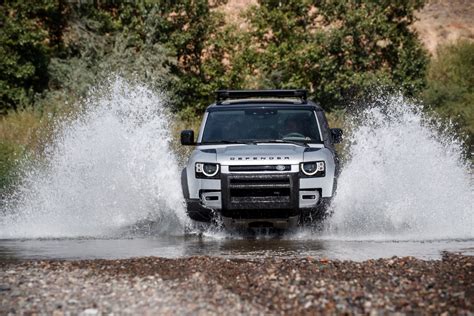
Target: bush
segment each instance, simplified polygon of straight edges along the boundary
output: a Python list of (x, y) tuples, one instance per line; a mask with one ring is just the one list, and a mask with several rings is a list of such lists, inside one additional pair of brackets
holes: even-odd
[(393, 86), (402, 89), (406, 95), (416, 95), (424, 86), (424, 80), (427, 57), (416, 35), (410, 28), (414, 20), (414, 11), (422, 7), (422, 1), (405, 0), (396, 2), (385, 0), (380, 2), (352, 0), (341, 2), (329, 0), (308, 1), (293, 1), (261, 0), (258, 7), (252, 8), (247, 15), (249, 21), (255, 58), (253, 60), (261, 87), (276, 88), (307, 87), (311, 89), (312, 96), (328, 110), (346, 104), (346, 99), (361, 95), (375, 85)]
[(464, 40), (456, 43), (446, 45), (439, 48), (436, 57), (430, 62), (427, 79), (427, 87), (423, 94), (425, 103), (443, 116), (452, 119), (462, 133), (468, 137), (467, 144), (474, 145), (474, 42)]
[(18, 145), (2, 141), (0, 143), (0, 198), (6, 195), (11, 186), (15, 181), (15, 171), (18, 160), (22, 151)]
[(225, 24), (222, 14), (213, 9), (226, 1), (220, 0), (210, 3), (206, 0), (184, 0), (176, 2), (163, 1), (132, 3), (110, 3), (101, 5), (83, 4), (71, 10), (66, 54), (51, 60), (50, 68), (51, 86), (77, 96), (82, 96), (90, 85), (115, 72), (126, 78), (132, 78), (141, 80), (159, 89), (168, 91), (173, 97), (174, 110), (181, 111), (183, 117), (191, 117), (204, 108), (213, 97), (213, 91), (228, 84), (222, 60), (227, 51), (232, 48), (233, 42), (227, 41), (229, 35), (228, 31), (218, 32)]
[(47, 89), (49, 79), (47, 69), (52, 52), (59, 50), (62, 42), (62, 32), (64, 25), (63, 12), (64, 8), (62, 0), (42, 0), (34, 3), (19, 1), (9, 1), (0, 5), (0, 115), (4, 114), (11, 109), (15, 110), (28, 105), (34, 101), (36, 94), (40, 93)]
[(93, 30), (83, 27), (84, 21), (77, 20), (69, 24), (71, 29), (68, 34), (77, 40), (70, 49), (77, 51), (74, 55), (63, 58), (52, 58), (48, 68), (51, 79), (52, 93), (65, 93), (74, 99), (78, 99), (86, 94), (89, 89), (111, 75), (118, 74), (125, 78), (137, 80), (144, 82), (155, 88), (161, 88), (175, 79), (171, 73), (169, 65), (174, 62), (169, 50), (159, 43), (151, 43), (145, 40), (137, 40), (134, 35), (119, 31), (110, 32), (107, 36), (99, 34), (97, 29)]

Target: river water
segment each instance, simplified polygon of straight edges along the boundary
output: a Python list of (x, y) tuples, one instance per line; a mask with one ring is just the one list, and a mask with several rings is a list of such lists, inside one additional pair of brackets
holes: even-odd
[[(346, 159), (338, 184), (338, 190), (332, 206), (333, 215), (325, 222), (321, 231), (315, 232), (302, 229), (282, 236), (257, 235), (250, 238), (210, 230), (201, 237), (184, 233), (190, 227), (184, 208), (179, 179), (181, 158), (171, 148), (172, 139), (169, 116), (162, 96), (139, 84), (113, 78), (84, 101), (84, 112), (76, 118), (58, 123), (56, 136), (46, 149), (44, 158), (25, 161), (20, 169), (20, 181), (12, 195), (1, 199), (0, 222), (0, 259), (55, 258), (59, 259), (94, 258), (122, 258), (154, 255), (168, 257), (211, 255), (238, 257), (281, 256), (309, 256), (356, 260), (395, 256), (416, 256), (422, 258), (439, 258), (442, 250), (474, 254), (474, 190), (471, 165), (463, 159), (463, 145), (448, 126), (444, 129), (442, 122), (424, 114), (422, 108), (398, 95), (381, 95), (370, 105), (347, 118), (347, 125), (351, 127), (346, 139)], [(152, 228), (142, 223), (153, 223)]]
[(204, 255), (209, 256), (220, 256), (232, 258), (254, 258), (274, 257), (291, 258), (306, 257), (361, 261), (370, 259), (387, 258), (394, 256), (412, 256), (423, 259), (440, 259), (443, 251), (447, 251), (469, 255), (474, 255), (474, 240), (397, 241), (352, 241), (316, 239), (303, 240), (278, 237), (242, 238), (230, 237), (221, 239), (191, 236), (192, 237), (179, 237), (157, 238), (150, 237), (119, 239), (59, 239), (5, 240), (0, 241), (0, 260), (49, 259), (71, 260), (84, 259), (119, 259), (135, 257), (154, 256), (173, 258)]

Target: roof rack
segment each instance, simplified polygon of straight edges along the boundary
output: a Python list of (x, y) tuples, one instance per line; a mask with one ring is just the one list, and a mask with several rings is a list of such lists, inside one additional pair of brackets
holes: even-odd
[(264, 97), (287, 98), (300, 98), (303, 103), (307, 103), (307, 97), (308, 91), (305, 89), (281, 89), (279, 90), (220, 90), (216, 91), (216, 104), (222, 104), (223, 101), (231, 99), (241, 99), (257, 97)]

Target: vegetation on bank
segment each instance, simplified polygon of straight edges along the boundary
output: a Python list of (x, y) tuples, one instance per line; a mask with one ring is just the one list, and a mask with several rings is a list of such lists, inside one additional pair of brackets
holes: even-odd
[(182, 0), (178, 1), (102, 2), (71, 3), (60, 0), (40, 0), (33, 3), (7, 1), (0, 5), (0, 189), (9, 185), (18, 157), (30, 152), (41, 152), (42, 145), (47, 141), (55, 119), (77, 110), (75, 106), (91, 87), (113, 72), (146, 82), (156, 88), (169, 92), (173, 101), (171, 107), (183, 121), (194, 121), (214, 98), (213, 91), (222, 88), (283, 88), (306, 87), (330, 114), (332, 120), (341, 121), (341, 114), (348, 101), (362, 96), (376, 85), (401, 90), (404, 94), (422, 99), (436, 111), (456, 122), (461, 131), (472, 137), (474, 131), (473, 112), (473, 70), (474, 43), (463, 42), (440, 49), (438, 56), (430, 61), (412, 27), (415, 11), (423, 6), (423, 0), (383, 1), (379, 3), (352, 0), (341, 3), (329, 0), (294, 0), (288, 1), (260, 0), (259, 5), (249, 8), (242, 16), (246, 26), (242, 28), (225, 22), (225, 17), (219, 9), (227, 0)]
[(474, 146), (474, 42), (464, 40), (457, 43), (440, 47), (435, 58), (430, 63), (427, 75), (427, 85), (423, 93), (422, 97), (426, 104), (445, 118), (450, 119), (456, 124), (461, 133), (470, 138), (467, 141), (467, 145)]

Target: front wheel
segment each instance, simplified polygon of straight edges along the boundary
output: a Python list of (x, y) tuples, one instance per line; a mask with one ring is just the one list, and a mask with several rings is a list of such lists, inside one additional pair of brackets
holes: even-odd
[(330, 206), (332, 198), (321, 198), (321, 200), (315, 208), (306, 209), (301, 212), (301, 216), (300, 221), (302, 225), (310, 225), (319, 224), (328, 218), (331, 214), (330, 210)]
[(207, 223), (211, 222), (214, 216), (214, 212), (210, 209), (206, 208), (202, 206), (199, 200), (187, 200), (186, 203), (186, 211), (189, 217), (193, 220), (199, 222), (203, 222)]

